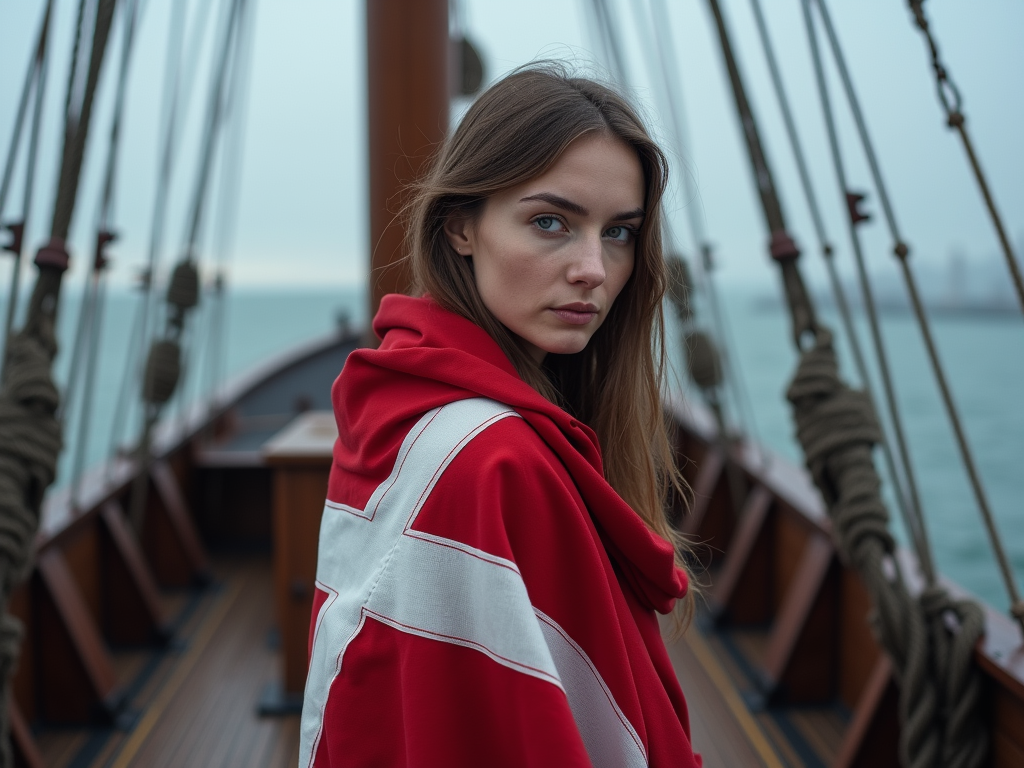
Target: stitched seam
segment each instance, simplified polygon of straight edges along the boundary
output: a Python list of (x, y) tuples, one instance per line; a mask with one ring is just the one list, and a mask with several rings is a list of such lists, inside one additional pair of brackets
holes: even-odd
[(503, 656), (483, 644), (460, 636), (441, 633), (412, 625), (406, 624), (367, 608), (363, 608), (364, 613), (369, 615), (388, 625), (437, 638), (442, 642), (451, 641), (469, 648), (478, 650), (493, 658), (508, 662), (508, 666), (516, 667), (529, 670), (549, 681), (553, 680), (552, 676), (543, 670)]

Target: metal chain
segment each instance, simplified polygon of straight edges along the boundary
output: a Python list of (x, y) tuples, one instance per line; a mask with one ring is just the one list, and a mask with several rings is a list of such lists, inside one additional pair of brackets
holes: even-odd
[[(163, 132), (161, 137), (156, 188), (154, 198), (146, 265), (140, 277), (141, 296), (135, 308), (132, 323), (132, 332), (112, 425), (108, 453), (116, 456), (136, 398), (129, 396), (132, 386), (141, 386), (143, 374), (143, 352), (148, 342), (153, 289), (157, 272), (167, 210), (179, 123), (183, 118), (179, 106), (179, 97), (182, 92), (182, 54), (187, 3), (171, 3), (162, 98), (161, 124)], [(207, 3), (202, 7), (209, 9), (214, 3)], [(195, 23), (205, 22), (203, 17)]]
[(939, 356), (909, 262), (909, 247), (900, 234), (886, 186), (882, 178), (877, 158), (843, 53), (829, 15), (825, 0), (816, 0), (840, 76), (894, 244), (894, 252), (899, 262), (931, 365), (936, 379), (977, 504), (987, 530), (1010, 600), (1010, 613), (1024, 629), (1024, 603), (1017, 588), (1016, 580), (1005, 551), (956, 406)]
[[(827, 234), (802, 147), (762, 9), (760, 0), (750, 0), (771, 76), (774, 90), (782, 112), (789, 142), (795, 158), (803, 192), (812, 218), (822, 256), (827, 268), (833, 293), (851, 352), (866, 395), (877, 413), (877, 400), (844, 290), (836, 268), (833, 247)], [(900, 455), (904, 459), (902, 469), (897, 464), (889, 437), (884, 428), (880, 444), (901, 517), (913, 543), (918, 559), (925, 565), (929, 580), (933, 580), (932, 557), (912, 473), (903, 442), (902, 428), (898, 421), (894, 425), (902, 449)], [(891, 384), (888, 380), (888, 368), (878, 345), (877, 328), (873, 328), (876, 333), (876, 346), (882, 358), (880, 367), (886, 378), (887, 392), (891, 391)], [(812, 40), (812, 51), (818, 64), (816, 41)], [(820, 88), (823, 84), (819, 65), (816, 69)], [(889, 398), (890, 409), (895, 408), (895, 401)], [(913, 492), (908, 495), (907, 485), (913, 486)], [(846, 188), (846, 181), (841, 181), (842, 189)]]
[(963, 112), (961, 92), (951, 77), (947, 68), (940, 57), (938, 46), (932, 34), (928, 20), (924, 12), (924, 0), (907, 0), (916, 24), (926, 38), (936, 82), (937, 95), (946, 114), (947, 125), (959, 133), (981, 193), (995, 228), (1021, 307), (1024, 312), (1024, 281), (1010, 240), (1007, 234), (966, 127), (966, 118)]
[[(907, 503), (905, 521), (928, 585), (934, 584), (937, 578), (926, 527), (923, 518), (923, 506), (921, 502), (908, 444), (882, 333), (855, 216), (847, 218), (848, 229), (872, 340), (889, 415), (906, 483)], [(841, 197), (845, 202), (849, 189), (830, 97), (815, 29), (808, 0), (803, 1), (804, 20), (832, 158)]]

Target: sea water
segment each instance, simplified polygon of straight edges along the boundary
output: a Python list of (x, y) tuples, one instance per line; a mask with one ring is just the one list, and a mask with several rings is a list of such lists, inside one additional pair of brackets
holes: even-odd
[[(932, 320), (937, 343), (989, 500), (1018, 579), (1024, 585), (1024, 392), (1024, 327), (1019, 316), (939, 316)], [(977, 508), (912, 314), (893, 313), (882, 316), (883, 331), (937, 564), (942, 573), (995, 606), (1005, 608), (1009, 603)], [(189, 356), (180, 393), (167, 409), (172, 419), (181, 403), (289, 348), (332, 331), (344, 317), (356, 325), (365, 325), (366, 289), (355, 286), (317, 290), (235, 289), (224, 297), (222, 321), (215, 322), (214, 302), (205, 297), (185, 341)], [(729, 329), (728, 358), (749, 400), (748, 415), (734, 407), (732, 417), (781, 460), (802, 463), (784, 393), (796, 364), (786, 311), (779, 303), (766, 302), (755, 289), (723, 285), (721, 298)], [(141, 361), (128, 359), (129, 344), (139, 301), (136, 294), (115, 290), (105, 300), (89, 430), (77, 461), (79, 408), (69, 410), (57, 485), (67, 485), (75, 465), (88, 466), (104, 461), (112, 451), (137, 441), (139, 422), (137, 371)], [(66, 295), (60, 319), (62, 348), (55, 366), (62, 387), (67, 380), (74, 332), (80, 321), (81, 294)], [(854, 386), (859, 383), (838, 319), (826, 313), (822, 319), (834, 328), (844, 378)], [(674, 324), (668, 324), (671, 356), (678, 360), (679, 342)], [(121, 435), (111, 435), (111, 426), (122, 409), (128, 409)], [(870, 351), (864, 317), (857, 316), (857, 328), (866, 352)], [(677, 378), (693, 397), (698, 396), (681, 375)], [(897, 534), (902, 537), (897, 512), (891, 507)], [(126, 369), (131, 376), (126, 394), (122, 395)], [(224, 352), (211, 362), (220, 338)]]
[[(1020, 313), (996, 315), (934, 315), (930, 320), (935, 341), (973, 456), (1019, 587), (1024, 587), (1024, 367), (1024, 327)], [(995, 606), (1006, 608), (1010, 602), (925, 349), (915, 315), (895, 310), (881, 314), (882, 334), (937, 568), (941, 573)], [(750, 405), (748, 409), (733, 407), (731, 416), (775, 455), (800, 466), (803, 462), (785, 392), (798, 363), (787, 310), (781, 302), (769, 299), (762, 289), (724, 285), (721, 298), (725, 318), (728, 359)], [(820, 319), (833, 330), (843, 379), (854, 388), (862, 386), (840, 318), (826, 310)], [(865, 315), (856, 311), (853, 324), (867, 363), (879, 411), (886, 411)], [(885, 473), (882, 452), (876, 449), (875, 462), (883, 477), (883, 488), (898, 539), (908, 542)]]

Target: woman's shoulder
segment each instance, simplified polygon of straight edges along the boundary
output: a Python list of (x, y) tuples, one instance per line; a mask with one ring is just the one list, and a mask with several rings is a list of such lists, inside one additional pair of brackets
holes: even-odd
[(577, 540), (586, 528), (586, 508), (569, 474), (555, 453), (524, 418), (512, 417), (499, 420), (477, 433), (454, 457), (438, 478), (423, 506), (416, 526), (433, 534), (460, 541), (477, 549), (518, 563), (525, 556), (530, 560), (542, 550), (553, 557), (566, 541)]
[(527, 420), (521, 417), (512, 409), (512, 417), (496, 420), (474, 436), (460, 453), (460, 458), (472, 463), (476, 470), (497, 481), (506, 476), (513, 478), (522, 475), (548, 471), (558, 474), (564, 473), (564, 468), (555, 453)]
[(556, 453), (526, 419), (515, 415), (495, 421), (475, 434), (449, 463), (438, 480), (434, 496), (447, 502), (459, 499), (464, 510), (472, 507), (489, 516), (495, 510), (501, 510), (502, 516), (512, 513), (517, 519), (546, 514), (545, 510), (562, 509), (568, 504), (575, 506), (583, 504), (571, 476)]

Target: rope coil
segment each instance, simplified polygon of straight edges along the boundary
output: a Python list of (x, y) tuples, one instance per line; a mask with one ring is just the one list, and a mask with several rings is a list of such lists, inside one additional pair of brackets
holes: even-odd
[(722, 381), (722, 367), (717, 348), (708, 334), (704, 331), (694, 330), (684, 336), (684, 347), (691, 378), (702, 390), (708, 390), (719, 386)]
[(199, 304), (199, 279), (198, 270), (194, 262), (190, 260), (184, 260), (177, 264), (172, 274), (167, 292), (167, 303), (183, 311), (191, 309)]
[(164, 405), (169, 401), (174, 392), (177, 385), (181, 370), (181, 348), (177, 341), (165, 339), (156, 341), (152, 344), (145, 369), (143, 395), (145, 402), (156, 405)]
[[(803, 354), (786, 396), (793, 406), (797, 437), (804, 450), (808, 467), (825, 499), (839, 555), (857, 570), (871, 596), (874, 608), (872, 622), (879, 640), (891, 658), (900, 684), (901, 762), (908, 768), (930, 768), (935, 765), (970, 768), (980, 765), (988, 751), (987, 732), (981, 719), (981, 680), (973, 659), (973, 648), (985, 630), (981, 608), (969, 601), (954, 601), (942, 586), (929, 586), (915, 600), (908, 591), (894, 555), (896, 546), (889, 529), (889, 515), (880, 497), (880, 481), (873, 465), (872, 449), (883, 437), (869, 398), (841, 383), (830, 332), (821, 328), (814, 347)], [(946, 616), (955, 617), (959, 628), (951, 636), (946, 625)]]

